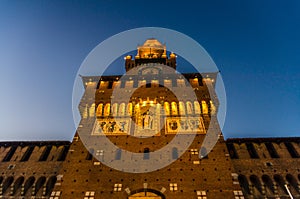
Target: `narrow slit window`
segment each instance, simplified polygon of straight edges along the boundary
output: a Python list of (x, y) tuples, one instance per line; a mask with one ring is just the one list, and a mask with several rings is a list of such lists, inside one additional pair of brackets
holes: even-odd
[(232, 159), (238, 159), (238, 155), (233, 143), (228, 143), (227, 146), (230, 156)]
[(22, 162), (27, 161), (28, 161), (34, 149), (34, 146), (29, 146), (21, 159)]
[(12, 146), (9, 151), (6, 155), (3, 160), (3, 162), (7, 162), (10, 161), (15, 152), (17, 148), (17, 146)]
[(115, 160), (121, 160), (121, 156), (122, 150), (121, 149), (117, 149), (116, 153)]
[(259, 157), (255, 148), (253, 144), (254, 143), (246, 143), (246, 146), (249, 154), (251, 158), (256, 159), (260, 158)]
[(299, 158), (299, 154), (296, 150), (294, 146), (293, 146), (291, 142), (285, 142), (285, 145), (290, 154), (292, 158)]
[(40, 157), (39, 161), (46, 161), (49, 155), (52, 148), (52, 147), (53, 146), (49, 145), (47, 146), (46, 146)]
[(272, 159), (273, 158), (279, 158), (279, 156), (273, 144), (269, 142), (268, 142), (266, 143), (265, 144), (265, 145)]
[(69, 145), (65, 145), (62, 150), (57, 160), (58, 161), (64, 161), (66, 157), (70, 146)]
[(144, 155), (143, 159), (150, 159), (150, 152), (149, 148), (145, 148), (144, 151)]

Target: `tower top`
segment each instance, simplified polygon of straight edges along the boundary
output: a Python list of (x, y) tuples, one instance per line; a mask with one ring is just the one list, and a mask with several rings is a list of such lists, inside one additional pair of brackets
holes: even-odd
[(165, 44), (161, 44), (158, 40), (154, 38), (150, 38), (145, 41), (144, 44), (137, 47), (137, 54), (135, 58), (149, 59), (154, 58), (166, 58), (166, 46)]
[(157, 39), (153, 38), (150, 38), (145, 41), (143, 45), (138, 45), (137, 48), (137, 54), (133, 59), (131, 55), (128, 55), (124, 57), (125, 61), (125, 65), (126, 71), (130, 70), (130, 69), (144, 64), (153, 63), (163, 64), (171, 67), (175, 69), (176, 69), (176, 55), (173, 53), (170, 54), (169, 59), (167, 55), (166, 45), (161, 43)]

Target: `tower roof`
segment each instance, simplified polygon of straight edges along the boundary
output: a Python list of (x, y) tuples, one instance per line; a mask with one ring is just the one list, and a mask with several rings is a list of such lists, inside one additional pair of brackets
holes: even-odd
[(142, 46), (138, 46), (140, 47), (149, 48), (153, 48), (164, 49), (165, 45), (161, 44), (158, 40), (154, 38), (149, 38), (151, 39), (147, 39)]
[(156, 39), (154, 38), (150, 38), (145, 41), (143, 45), (138, 46), (138, 53), (136, 58), (157, 58), (166, 57), (166, 45), (163, 44)]

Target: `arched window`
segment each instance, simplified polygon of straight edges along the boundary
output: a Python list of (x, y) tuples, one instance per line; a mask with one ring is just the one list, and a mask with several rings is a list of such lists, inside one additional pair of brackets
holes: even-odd
[(22, 176), (18, 178), (15, 182), (13, 187), (13, 191), (12, 195), (16, 195), (17, 192), (21, 190), (18, 190), (21, 188), (22, 184), (24, 181), (24, 177)]
[(242, 189), (244, 194), (247, 195), (251, 194), (250, 193), (249, 184), (247, 178), (243, 175), (239, 175), (238, 178), (238, 180)]
[(145, 198), (158, 199), (165, 199), (165, 196), (160, 192), (156, 190), (145, 188), (147, 189), (144, 189), (134, 190), (130, 192), (130, 197), (129, 195), (128, 199), (138, 199), (143, 198), (147, 199)]
[(112, 106), (112, 114), (113, 116), (117, 116), (118, 114), (118, 103), (114, 103)]
[(103, 105), (104, 104), (100, 103), (97, 108), (97, 110), (96, 115), (99, 116), (103, 116)]
[(178, 150), (175, 146), (173, 149), (172, 147), (172, 159), (178, 159)]
[(119, 114), (117, 115), (121, 116), (124, 116), (125, 114), (125, 103), (121, 103), (119, 107)]
[(158, 118), (161, 114), (161, 104), (157, 103), (156, 106), (156, 116), (158, 116)]
[(178, 115), (177, 107), (177, 103), (176, 102), (172, 102), (171, 105), (172, 115)]
[(258, 195), (258, 196), (262, 194), (262, 187), (261, 183), (259, 179), (256, 175), (251, 175), (250, 178), (251, 184), (253, 185), (254, 191), (254, 195)]
[(88, 104), (86, 104), (83, 109), (82, 116), (85, 120), (88, 116)]
[(95, 107), (95, 103), (94, 103), (90, 106), (89, 111), (89, 117), (94, 117), (95, 115), (95, 110), (96, 112)]
[(210, 101), (210, 105), (211, 113), (213, 116), (216, 112), (216, 108), (211, 99)]
[(140, 113), (140, 107), (139, 103), (137, 103), (134, 108), (134, 111), (135, 115), (139, 115)]
[(48, 180), (46, 186), (46, 191), (45, 195), (48, 196), (50, 195), (54, 187), (57, 180), (57, 177), (55, 176), (51, 176)]
[(204, 114), (208, 114), (208, 107), (206, 101), (202, 100), (201, 102), (202, 108), (202, 113)]
[(277, 174), (275, 176), (274, 174), (274, 179), (276, 183), (278, 186), (278, 190), (280, 194), (288, 194), (286, 189), (285, 186), (285, 182), (282, 176), (281, 176)]
[(201, 114), (201, 110), (200, 105), (198, 101), (194, 101), (195, 114)]
[(179, 113), (181, 116), (185, 116), (186, 112), (185, 110), (185, 106), (183, 102), (181, 100), (179, 103)]
[(144, 151), (144, 155), (143, 159), (146, 160), (146, 159), (150, 159), (150, 152), (149, 148), (145, 148)]
[(186, 105), (187, 114), (193, 114), (193, 107), (191, 102), (189, 100), (188, 102), (187, 100)]
[(172, 86), (172, 81), (169, 79), (165, 79), (164, 82), (164, 87), (171, 88)]
[(274, 194), (274, 185), (272, 179), (267, 175), (263, 175), (262, 178), (262, 180), (264, 184), (265, 185), (267, 190), (265, 191), (272, 193), (270, 194)]
[(24, 185), (24, 190), (23, 195), (25, 196), (27, 192), (31, 192), (28, 190), (31, 189), (33, 184), (34, 184), (35, 179), (32, 175), (31, 177), (29, 177), (26, 181)]
[(295, 177), (290, 174), (287, 174), (286, 177), (286, 179), (292, 189), (292, 193), (296, 193), (293, 195), (297, 195), (299, 194), (298, 183)]
[(170, 115), (170, 107), (168, 102), (164, 102), (164, 107), (165, 115), (168, 116)]
[(104, 116), (109, 116), (110, 114), (110, 103), (107, 103), (104, 108)]
[(14, 178), (11, 176), (7, 178), (6, 178), (3, 184), (2, 189), (2, 193), (4, 196), (5, 193), (9, 188), (13, 182)]
[(133, 116), (132, 115), (132, 111), (133, 107), (132, 103), (128, 103), (127, 108), (127, 115)]
[(35, 191), (34, 196), (35, 194), (36, 196), (39, 191), (43, 186), (46, 180), (47, 179), (43, 176), (39, 178), (36, 183), (35, 187)]

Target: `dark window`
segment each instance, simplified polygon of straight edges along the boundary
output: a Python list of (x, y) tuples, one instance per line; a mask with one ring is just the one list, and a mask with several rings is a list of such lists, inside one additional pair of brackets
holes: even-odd
[(290, 186), (291, 184), (291, 188), (294, 189), (294, 190), (295, 193), (299, 193), (298, 188), (298, 183), (296, 179), (291, 174), (287, 174), (286, 177), (286, 179), (289, 184)]
[(189, 81), (189, 78), (186, 78), (185, 84), (187, 87), (191, 87), (191, 85)]
[(94, 149), (93, 148), (89, 150), (87, 155), (86, 160), (92, 160), (93, 158)]
[(162, 82), (164, 82), (161, 76), (159, 79), (159, 87), (164, 87), (164, 83)]
[(227, 147), (231, 158), (234, 159), (238, 159), (238, 155), (233, 143), (227, 143)]
[(178, 149), (174, 147), (172, 150), (172, 159), (178, 159)]
[(3, 160), (3, 162), (7, 162), (10, 161), (15, 152), (17, 148), (17, 146), (11, 146), (11, 147), (9, 151), (6, 155)]
[(4, 196), (5, 193), (13, 182), (14, 178), (11, 176), (7, 178), (4, 182), (2, 186), (2, 193)]
[(172, 87), (177, 87), (177, 83), (176, 79), (172, 79), (171, 82), (172, 80)]
[(57, 160), (58, 161), (64, 161), (66, 157), (70, 146), (69, 145), (65, 145), (62, 150)]
[(21, 159), (21, 161), (28, 161), (34, 149), (34, 146), (29, 146)]
[(205, 147), (201, 147), (200, 152), (200, 157), (203, 158), (207, 159), (208, 157), (207, 149)]
[(43, 186), (46, 180), (47, 179), (43, 176), (44, 177), (40, 177), (37, 181), (35, 187), (35, 191), (33, 195), (35, 196), (38, 192)]
[(272, 159), (273, 158), (279, 158), (279, 156), (275, 148), (272, 143), (268, 142), (266, 143), (265, 144), (265, 145)]
[(121, 149), (117, 149), (115, 158), (116, 160), (120, 160), (121, 159), (121, 155), (122, 151)]
[(46, 191), (45, 195), (48, 196), (49, 196), (53, 189), (57, 180), (56, 176), (53, 176), (49, 178), (46, 185)]
[(285, 187), (285, 181), (282, 176), (276, 174), (275, 176), (274, 174), (274, 179), (277, 185), (278, 185), (278, 190), (280, 188), (287, 196), (288, 193)]
[(26, 194), (30, 188), (31, 188), (34, 183), (35, 179), (32, 175), (31, 177), (27, 179), (24, 185), (24, 193), (21, 195), (26, 195)]
[(260, 181), (256, 175), (251, 175), (250, 178), (251, 183), (253, 186), (254, 190), (256, 190), (260, 196), (262, 193), (262, 186), (260, 182)]
[(133, 88), (137, 88), (138, 86), (138, 81), (135, 79), (133, 83)]
[(202, 78), (198, 78), (198, 84), (199, 86), (203, 86), (203, 82)]
[(39, 159), (39, 161), (46, 161), (49, 155), (52, 148), (52, 147), (53, 146), (50, 145), (46, 146), (41, 155)]
[(113, 83), (113, 81), (109, 81), (108, 88), (108, 89), (112, 89)]
[(143, 159), (150, 159), (150, 152), (149, 148), (145, 148), (144, 151), (144, 155)]
[(20, 177), (14, 182), (13, 191), (12, 195), (15, 195), (21, 187), (23, 182), (24, 182), (24, 177)]
[(266, 166), (270, 167), (274, 165), (270, 162), (266, 162)]
[(258, 159), (259, 157), (257, 153), (253, 144), (254, 143), (246, 143), (246, 146), (249, 154), (251, 158)]
[(96, 89), (99, 89), (100, 87), (100, 85), (101, 81), (98, 81)]
[(146, 88), (151, 88), (151, 83), (147, 83), (146, 86)]
[(120, 88), (124, 88), (125, 86), (126, 81), (122, 80), (124, 81), (121, 81)]
[(262, 178), (262, 180), (267, 189), (269, 189), (273, 194), (275, 190), (274, 187), (272, 180), (268, 175), (263, 175)]
[(296, 150), (292, 144), (293, 143), (287, 142), (285, 142), (285, 145), (290, 154), (292, 158), (298, 158), (299, 156), (298, 152)]
[(249, 184), (247, 178), (243, 175), (239, 175), (238, 178), (239, 182), (244, 194), (247, 195), (251, 194), (250, 193)]

